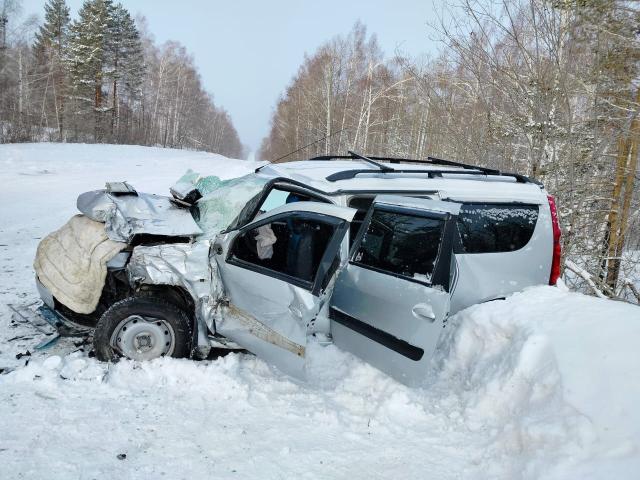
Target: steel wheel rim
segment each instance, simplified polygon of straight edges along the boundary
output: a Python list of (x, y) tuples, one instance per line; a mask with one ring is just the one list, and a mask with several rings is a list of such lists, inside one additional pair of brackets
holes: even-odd
[(143, 361), (166, 356), (171, 356), (175, 348), (175, 334), (173, 329), (167, 321), (160, 318), (138, 315), (130, 315), (122, 320), (115, 328), (110, 341), (111, 347), (125, 357), (134, 360)]

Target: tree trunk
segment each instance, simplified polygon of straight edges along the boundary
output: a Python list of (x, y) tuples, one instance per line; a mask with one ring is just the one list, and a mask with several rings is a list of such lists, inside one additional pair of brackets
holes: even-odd
[[(614, 292), (618, 281), (622, 257), (624, 250), (625, 236), (629, 218), (630, 209), (635, 183), (635, 175), (638, 164), (638, 143), (640, 139), (640, 121), (637, 116), (632, 120), (629, 137), (620, 140), (624, 143), (621, 153), (619, 151), (616, 176), (616, 183), (614, 187), (613, 205), (610, 214), (610, 220), (607, 225), (610, 230), (608, 246), (607, 284)], [(640, 88), (636, 96), (636, 102), (640, 101)]]
[(102, 88), (102, 83), (98, 75), (95, 80), (94, 93), (94, 141), (97, 142), (100, 137), (100, 111), (102, 103), (102, 93), (101, 86)]
[(118, 63), (118, 54), (116, 53), (114, 61), (114, 76), (113, 81), (112, 104), (111, 132), (112, 139), (113, 139), (118, 127), (118, 106), (117, 89)]
[(18, 125), (20, 130), (22, 129), (23, 119), (23, 100), (24, 90), (23, 67), (23, 62), (22, 51), (23, 50), (19, 49), (18, 54)]
[(608, 234), (605, 240), (606, 244), (606, 283), (611, 289), (615, 289), (615, 285), (617, 281), (614, 264), (618, 254), (617, 250), (618, 246), (618, 235), (620, 224), (620, 217), (621, 197), (624, 181), (624, 174), (627, 166), (629, 154), (629, 140), (625, 138), (623, 133), (618, 141), (618, 151), (610, 210), (608, 216), (606, 228)]
[(117, 87), (117, 81), (115, 78), (113, 81), (112, 111), (111, 132), (113, 138), (117, 129), (118, 115)]
[(326, 113), (325, 144), (325, 154), (330, 154), (330, 146), (331, 124), (331, 112), (332, 90), (333, 77), (332, 60), (330, 56), (329, 59), (328, 71), (326, 74)]

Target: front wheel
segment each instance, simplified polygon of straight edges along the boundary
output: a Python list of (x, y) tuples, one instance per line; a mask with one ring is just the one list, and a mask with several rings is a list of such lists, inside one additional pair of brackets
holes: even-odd
[(100, 317), (94, 333), (94, 349), (98, 360), (111, 361), (121, 357), (142, 361), (167, 356), (178, 358), (189, 356), (191, 339), (191, 324), (189, 316), (183, 309), (158, 297), (153, 296), (129, 297), (115, 303)]

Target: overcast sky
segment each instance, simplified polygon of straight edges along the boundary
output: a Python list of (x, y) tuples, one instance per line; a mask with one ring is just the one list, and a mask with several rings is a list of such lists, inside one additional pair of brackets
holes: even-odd
[[(169, 39), (181, 42), (194, 57), (206, 89), (213, 93), (216, 104), (223, 106), (230, 114), (243, 142), (253, 149), (257, 149), (262, 139), (268, 132), (270, 116), (278, 97), (295, 74), (306, 53), (311, 53), (325, 41), (338, 34), (346, 34), (357, 20), (361, 20), (371, 33), (375, 33), (383, 50), (391, 56), (397, 48), (411, 55), (435, 52), (436, 45), (429, 37), (427, 22), (434, 19), (434, 2), (439, 5), (439, 0), (333, 0), (311, 1), (279, 0), (227, 0), (223, 1), (189, 0), (121, 0), (134, 16), (139, 13), (147, 17), (149, 27), (159, 44)], [(23, 14), (38, 13), (42, 18), (44, 0), (23, 0)], [(83, 0), (67, 0), (74, 19)]]

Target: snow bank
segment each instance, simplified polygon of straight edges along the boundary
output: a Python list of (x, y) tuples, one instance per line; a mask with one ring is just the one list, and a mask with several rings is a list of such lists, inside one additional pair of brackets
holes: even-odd
[[(249, 478), (473, 478), (530, 479), (637, 478), (640, 471), (640, 369), (640, 307), (573, 294), (551, 287), (538, 287), (499, 301), (471, 307), (451, 319), (423, 388), (409, 389), (335, 347), (309, 346), (311, 382), (302, 385), (250, 355), (234, 354), (209, 362), (167, 359), (142, 364), (126, 361), (111, 366), (95, 361), (69, 339), (42, 353), (32, 350), (42, 337), (11, 323), (8, 309), (0, 305), (0, 398), (0, 478)], [(39, 237), (65, 222), (74, 212), (77, 193), (102, 186), (105, 180), (127, 180), (140, 189), (162, 194), (188, 168), (225, 177), (248, 173), (256, 164), (192, 152), (127, 147), (75, 145), (0, 145), (0, 175), (6, 188), (0, 190), (0, 303), (27, 303), (37, 300), (30, 266)], [(30, 348), (31, 357), (14, 358)]]
[(565, 292), (558, 288), (538, 287), (500, 301), (472, 307), (458, 314), (443, 343), (451, 348), (445, 357), (442, 351), (436, 361), (441, 369), (437, 382), (452, 389), (461, 403), (463, 414), (470, 430), (483, 429), (496, 433), (494, 447), (510, 454), (546, 455), (572, 460), (570, 470), (564, 469), (560, 478), (579, 477), (578, 472), (606, 479), (608, 471), (616, 471), (623, 478), (630, 478), (632, 472), (640, 473), (640, 410), (636, 407), (640, 396), (640, 383), (629, 380), (640, 378), (640, 355), (637, 346), (640, 335), (640, 308), (631, 305)]
[[(148, 363), (123, 362), (106, 366), (80, 352), (31, 361), (27, 366), (0, 377), (0, 412), (9, 434), (0, 441), (0, 447), (12, 451), (7, 471), (24, 472), (23, 459), (30, 455), (44, 462), (47, 456), (64, 457), (66, 450), (78, 451), (77, 464), (63, 463), (55, 478), (120, 472), (116, 454), (125, 453), (139, 479), (148, 474), (169, 474), (177, 466), (186, 477), (219, 476), (235, 471), (244, 477), (263, 478), (305, 474), (309, 478), (384, 478), (392, 474), (413, 478), (436, 472), (443, 478), (634, 478), (640, 467), (640, 414), (638, 410), (640, 367), (636, 346), (640, 333), (640, 319), (637, 307), (560, 291), (551, 287), (538, 287), (500, 301), (472, 307), (454, 317), (424, 388), (410, 389), (334, 347), (310, 347), (312, 382), (302, 385), (249, 355), (234, 354), (209, 362), (163, 359)], [(84, 451), (102, 452), (81, 458)], [(80, 427), (86, 430), (84, 435), (73, 434)]]

